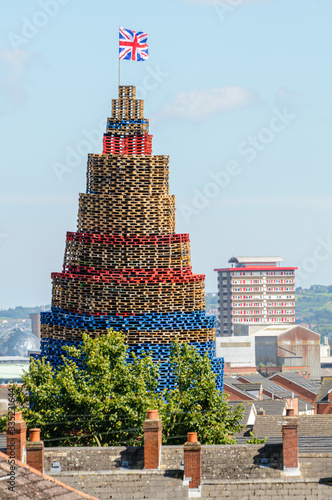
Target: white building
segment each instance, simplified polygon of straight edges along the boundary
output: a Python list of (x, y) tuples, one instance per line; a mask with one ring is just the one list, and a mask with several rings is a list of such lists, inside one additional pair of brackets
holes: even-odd
[(234, 325), (239, 324), (262, 325), (266, 324), (295, 323), (295, 274), (296, 267), (287, 267), (281, 266), (282, 258), (278, 257), (232, 257), (229, 261), (231, 268), (214, 269), (218, 272), (218, 297), (219, 315), (217, 323), (218, 335), (224, 335), (229, 336), (234, 334)]

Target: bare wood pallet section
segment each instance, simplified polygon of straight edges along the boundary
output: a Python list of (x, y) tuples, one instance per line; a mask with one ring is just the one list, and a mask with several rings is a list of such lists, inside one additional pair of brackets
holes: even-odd
[[(220, 389), (222, 386), (222, 361), (214, 359), (215, 320), (205, 315), (205, 294), (204, 275), (193, 274), (191, 268), (190, 242), (188, 234), (175, 234), (175, 197), (169, 194), (169, 156), (152, 154), (152, 137), (149, 133), (149, 120), (144, 118), (144, 101), (136, 98), (136, 88), (131, 86), (119, 86), (119, 99), (112, 99), (112, 115), (108, 119), (103, 141), (103, 154), (88, 154), (86, 181), (87, 185), (86, 193), (79, 194), (77, 232), (67, 233), (63, 269), (61, 273), (52, 273), (52, 312), (42, 314), (42, 350), (54, 364), (61, 363), (62, 345), (81, 342), (83, 331), (94, 337), (107, 333), (110, 324), (113, 328), (124, 332), (127, 344), (138, 351), (144, 346), (152, 350), (159, 360), (166, 355), (169, 344), (175, 340), (195, 345), (201, 354), (208, 353), (214, 368)], [(161, 388), (167, 387), (169, 368), (163, 366)]]

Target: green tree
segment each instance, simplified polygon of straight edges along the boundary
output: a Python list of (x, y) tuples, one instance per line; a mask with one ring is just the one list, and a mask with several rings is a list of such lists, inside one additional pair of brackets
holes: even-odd
[(215, 376), (212, 370), (211, 363), (207, 355), (201, 356), (195, 348), (185, 343), (176, 342), (172, 345), (170, 360), (175, 381), (175, 388), (167, 391), (165, 395), (166, 404), (161, 411), (163, 426), (163, 438), (169, 444), (182, 444), (188, 432), (197, 432), (199, 441), (205, 444), (229, 444), (237, 442), (231, 435), (239, 431), (244, 427), (240, 423), (244, 411), (242, 405), (233, 410), (226, 401), (226, 396), (216, 389)]
[(44, 442), (47, 446), (118, 445), (136, 445), (142, 443), (144, 421), (148, 409), (158, 409), (162, 418), (164, 440), (170, 444), (184, 443), (188, 431), (197, 431), (200, 441), (207, 444), (228, 443), (234, 442), (230, 435), (241, 429), (242, 408), (232, 410), (227, 403), (224, 395), (217, 390), (209, 358), (200, 356), (196, 350), (186, 344), (175, 343), (172, 347), (170, 360), (175, 383), (175, 389), (157, 392), (159, 373), (158, 366), (147, 352), (140, 360), (133, 355), (128, 363), (128, 350), (122, 333), (111, 331), (106, 335), (94, 339), (83, 333), (83, 342), (78, 348), (66, 347), (62, 365), (55, 370), (45, 359), (31, 362), (29, 371), (23, 375), (21, 387), (14, 386), (18, 409), (22, 409), (24, 418), (29, 428), (40, 427)]
[[(69, 446), (73, 445), (138, 444), (142, 438), (142, 426), (148, 408), (159, 407), (160, 399), (156, 392), (158, 377), (158, 369), (149, 355), (140, 360), (134, 356), (131, 363), (126, 363), (127, 348), (122, 335), (116, 331), (95, 339), (90, 338), (87, 334), (83, 334), (83, 345), (78, 348), (72, 347), (64, 348), (72, 359), (67, 359), (63, 355), (64, 365), (57, 370), (53, 369), (47, 361), (31, 361), (30, 371), (23, 376), (23, 386), (15, 388), (17, 401), (23, 410), (23, 416), (29, 427), (40, 427), (46, 444)], [(85, 369), (79, 369), (83, 359)]]
[(255, 437), (255, 436), (253, 431), (250, 431), (250, 440), (249, 437), (246, 441), (247, 444), (264, 444), (267, 440), (267, 438), (260, 438), (262, 439)]

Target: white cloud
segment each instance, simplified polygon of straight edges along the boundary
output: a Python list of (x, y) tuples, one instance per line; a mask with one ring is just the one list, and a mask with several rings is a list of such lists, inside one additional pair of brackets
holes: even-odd
[(28, 80), (28, 76), (31, 69), (38, 59), (35, 53), (26, 50), (22, 48), (11, 49), (7, 48), (0, 48), (0, 64), (1, 78), (0, 82), (5, 99), (19, 105), (23, 103), (27, 100), (27, 95), (26, 84)]
[(166, 105), (161, 113), (162, 116), (166, 116), (175, 117), (179, 119), (186, 119), (197, 120), (204, 119), (214, 114), (246, 107), (258, 101), (257, 95), (249, 89), (239, 86), (230, 86), (206, 90), (194, 90), (186, 92), (179, 92), (172, 103)]

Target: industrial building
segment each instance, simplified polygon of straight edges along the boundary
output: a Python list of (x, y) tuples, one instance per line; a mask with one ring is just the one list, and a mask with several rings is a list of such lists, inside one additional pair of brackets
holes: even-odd
[(235, 325), (252, 324), (260, 326), (264, 324), (295, 323), (295, 288), (294, 283), (296, 267), (285, 267), (280, 264), (284, 261), (281, 257), (232, 257), (228, 262), (232, 266), (228, 268), (215, 269), (218, 273), (218, 306), (219, 312), (217, 324), (217, 334), (223, 336), (229, 336), (234, 334)]
[(230, 363), (232, 368), (239, 368), (239, 374), (244, 372), (240, 369), (257, 367), (260, 365), (266, 367), (266, 375), (280, 371), (294, 371), (313, 380), (320, 380), (321, 376), (320, 351), (320, 335), (300, 325), (285, 325), (254, 326), (246, 325), (236, 326), (233, 337), (216, 337), (216, 350), (217, 356), (223, 356), (226, 366)]

